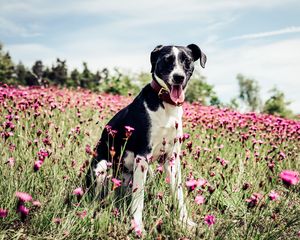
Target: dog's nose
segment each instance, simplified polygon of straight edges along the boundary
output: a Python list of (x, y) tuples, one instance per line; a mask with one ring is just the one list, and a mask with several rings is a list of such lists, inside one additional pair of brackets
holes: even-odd
[(173, 82), (176, 84), (182, 84), (184, 80), (185, 77), (182, 75), (178, 74), (174, 74), (173, 77)]

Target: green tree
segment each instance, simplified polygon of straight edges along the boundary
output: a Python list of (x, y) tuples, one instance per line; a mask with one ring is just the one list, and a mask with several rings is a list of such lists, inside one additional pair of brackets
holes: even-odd
[(67, 86), (71, 87), (75, 87), (80, 86), (80, 77), (81, 79), (80, 72), (76, 69), (75, 69), (71, 72), (70, 77), (67, 82)]
[(127, 74), (123, 74), (119, 69), (115, 68), (113, 72), (109, 72), (106, 68), (106, 76), (103, 80), (100, 86), (100, 91), (103, 91), (107, 93), (118, 94), (123, 95), (134, 94), (138, 92), (139, 88), (137, 84), (136, 84), (132, 81), (132, 77)]
[(41, 60), (37, 60), (33, 66), (32, 65), (32, 70), (33, 76), (34, 74), (36, 78), (39, 85), (43, 84), (42, 83), (43, 76), (44, 72), (44, 66)]
[(26, 71), (27, 71), (25, 67), (22, 62), (20, 62), (16, 65), (15, 70), (17, 81), (18, 83), (22, 85), (26, 85)]
[(83, 67), (84, 67), (83, 71), (81, 75), (80, 82), (80, 86), (83, 88), (90, 88), (92, 87), (92, 83), (93, 75), (91, 71), (89, 70), (86, 62), (83, 62)]
[(211, 85), (206, 82), (206, 78), (198, 73), (195, 73), (193, 78), (189, 80), (189, 83), (186, 92), (186, 100), (190, 102), (198, 101), (202, 103), (200, 104), (207, 105), (220, 105), (221, 103), (214, 90), (212, 85)]
[(291, 118), (294, 116), (292, 111), (289, 109), (288, 108), (288, 104), (289, 106), (291, 102), (286, 101), (284, 93), (280, 91), (276, 88), (274, 88), (269, 91), (272, 93), (272, 94), (270, 98), (266, 101), (263, 108), (263, 112), (268, 114), (277, 115), (283, 117)]
[(17, 83), (16, 78), (16, 76), (14, 76), (14, 64), (8, 52), (4, 52), (2, 44), (0, 42), (0, 82), (10, 84), (15, 84)]
[(52, 66), (52, 70), (49, 75), (49, 80), (54, 83), (54, 84), (63, 86), (66, 85), (67, 80), (68, 76), (68, 73), (66, 64), (66, 60), (61, 60), (58, 58), (57, 57), (57, 61), (55, 66)]
[(229, 103), (224, 105), (224, 106), (229, 108), (232, 109), (236, 110), (239, 109), (239, 105), (237, 97), (235, 97), (231, 99)]
[(259, 111), (261, 107), (260, 88), (257, 81), (253, 79), (247, 78), (240, 74), (238, 74), (237, 77), (238, 82), (239, 86), (239, 98), (244, 104), (248, 110), (255, 112), (255, 111)]

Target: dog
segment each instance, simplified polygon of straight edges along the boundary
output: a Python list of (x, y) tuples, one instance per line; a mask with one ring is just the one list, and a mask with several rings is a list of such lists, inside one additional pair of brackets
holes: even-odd
[(131, 214), (136, 225), (139, 229), (143, 229), (142, 215), (144, 204), (144, 188), (150, 163), (157, 161), (162, 161), (168, 178), (170, 182), (172, 196), (176, 199), (178, 206), (180, 221), (184, 222), (187, 226), (193, 227), (196, 225), (188, 216), (187, 209), (185, 205), (181, 177), (180, 161), (181, 141), (175, 141), (183, 135), (182, 125), (183, 105), (185, 96), (185, 92), (188, 82), (194, 71), (194, 62), (200, 59), (200, 65), (204, 68), (207, 60), (206, 56), (197, 45), (191, 44), (185, 47), (183, 46), (165, 46), (159, 45), (150, 54), (152, 82), (146, 85), (132, 103), (118, 112), (107, 124), (95, 149), (96, 154), (92, 160), (89, 173), (87, 175), (87, 187), (95, 186), (95, 192), (104, 198), (107, 193), (108, 175), (109, 168), (113, 168), (113, 176), (122, 180), (122, 185), (131, 187), (132, 196), (131, 205)]

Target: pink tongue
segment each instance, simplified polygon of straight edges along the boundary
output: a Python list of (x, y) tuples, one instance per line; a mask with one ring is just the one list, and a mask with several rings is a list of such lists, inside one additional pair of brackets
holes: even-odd
[(176, 104), (180, 104), (184, 102), (184, 93), (181, 85), (172, 85), (171, 90), (170, 96), (172, 101), (176, 103)]

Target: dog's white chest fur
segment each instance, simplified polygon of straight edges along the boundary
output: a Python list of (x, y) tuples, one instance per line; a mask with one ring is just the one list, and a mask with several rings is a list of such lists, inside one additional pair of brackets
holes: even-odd
[(149, 136), (149, 142), (152, 149), (151, 154), (155, 161), (161, 154), (163, 150), (168, 156), (173, 153), (174, 143), (174, 138), (182, 136), (182, 119), (183, 111), (182, 107), (173, 106), (167, 103), (164, 103), (165, 108), (160, 107), (157, 111), (151, 111), (146, 107), (147, 111), (149, 115), (151, 124)]

